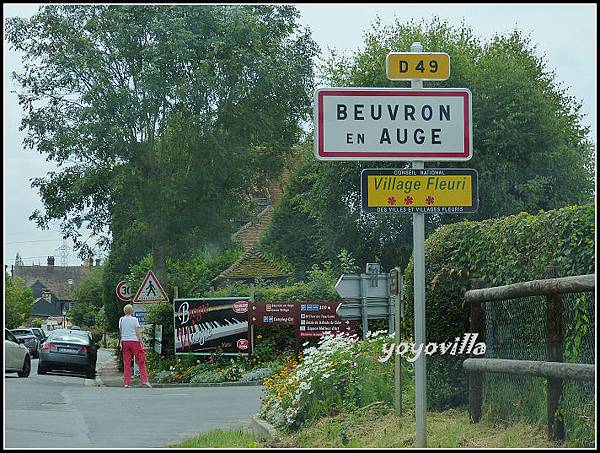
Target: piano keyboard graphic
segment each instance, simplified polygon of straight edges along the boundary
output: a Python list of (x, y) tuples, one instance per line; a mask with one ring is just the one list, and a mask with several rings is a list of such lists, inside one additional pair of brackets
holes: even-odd
[[(240, 321), (234, 317), (217, 321), (206, 321), (196, 325), (189, 325), (190, 333), (191, 346), (197, 345), (220, 338), (237, 334), (247, 332), (248, 328), (248, 321)], [(188, 349), (188, 337), (184, 327), (180, 328), (185, 348), (183, 349)], [(179, 332), (175, 339), (175, 343), (176, 349), (182, 349)]]

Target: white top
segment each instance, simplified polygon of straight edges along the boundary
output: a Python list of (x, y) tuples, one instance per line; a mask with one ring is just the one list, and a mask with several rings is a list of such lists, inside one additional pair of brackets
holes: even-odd
[(134, 317), (130, 315), (126, 315), (121, 317), (119, 321), (119, 327), (121, 334), (121, 340), (126, 341), (139, 341), (139, 340), (136, 334), (136, 327), (140, 327), (140, 325), (137, 317)]

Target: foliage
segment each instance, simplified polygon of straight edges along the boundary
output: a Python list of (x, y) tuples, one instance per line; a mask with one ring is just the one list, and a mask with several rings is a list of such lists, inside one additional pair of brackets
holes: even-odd
[[(427, 342), (443, 342), (469, 331), (469, 308), (463, 304), (464, 292), (470, 288), (470, 278), (482, 278), (486, 287), (499, 286), (520, 282), (548, 278), (548, 266), (557, 266), (560, 277), (595, 273), (595, 210), (593, 205), (568, 207), (532, 215), (523, 213), (499, 219), (476, 222), (460, 222), (440, 228), (425, 241), (425, 249), (427, 316)], [(433, 384), (428, 387), (428, 403), (432, 408), (439, 409), (466, 403), (467, 383), (460, 356), (432, 357), (428, 359), (428, 380)], [(404, 293), (406, 312), (404, 329), (412, 332), (413, 282), (412, 259), (404, 275)]]
[(262, 402), (261, 416), (278, 428), (289, 430), (304, 426), (322, 417), (335, 414), (342, 410), (356, 411), (370, 404), (377, 402), (393, 405), (394, 391), (394, 361), (380, 361), (386, 337), (377, 332), (364, 341), (345, 335), (326, 335), (321, 338), (318, 347), (310, 347), (303, 350), (303, 354), (299, 363), (289, 357), (286, 365), (271, 377), (264, 380), (267, 393)]
[(22, 324), (31, 317), (33, 307), (35, 300), (32, 289), (26, 286), (25, 281), (18, 277), (12, 277), (5, 273), (5, 287), (4, 294), (5, 298), (4, 309), (4, 321), (5, 327), (11, 329), (16, 328)]
[[(123, 314), (122, 310), (123, 302), (117, 298), (115, 292), (117, 284), (124, 279), (130, 272), (131, 266), (139, 261), (152, 250), (147, 242), (147, 228), (139, 222), (127, 222), (123, 218), (123, 225), (118, 222), (113, 222), (113, 241), (111, 245), (111, 250), (108, 259), (104, 262), (103, 289), (103, 303), (106, 313), (108, 330), (117, 332), (118, 320)], [(167, 292), (169, 288), (164, 288)]]
[(145, 323), (149, 324), (162, 325), (162, 350), (161, 355), (166, 356), (173, 356), (174, 352), (171, 346), (174, 345), (173, 316), (173, 306), (172, 302), (159, 302), (148, 305), (145, 317)]
[(203, 5), (195, 8), (179, 5), (45, 5), (30, 19), (10, 18), (5, 22), (8, 45), (24, 54), (24, 72), (13, 76), (20, 87), (19, 102), (26, 112), (20, 128), (28, 132), (23, 144), (56, 162), (60, 170), (33, 180), (33, 186), (39, 189), (44, 209), (33, 212), (31, 217), (42, 229), (58, 218), (64, 235), (71, 238), (81, 255), (92, 255), (92, 247), (82, 240), (78, 229), (85, 225), (103, 248), (110, 244), (106, 232), (112, 235), (111, 251), (104, 279), (104, 298), (109, 324), (115, 328), (120, 306), (114, 295), (114, 287), (130, 271), (129, 267), (150, 252), (153, 257), (153, 270), (160, 282), (167, 281), (167, 258), (180, 259), (203, 249), (220, 248), (251, 208), (250, 194), (278, 175), (302, 133), (300, 122), (309, 117), (313, 74), (312, 58), (318, 51), (307, 30), (299, 29), (297, 9), (288, 5)]
[(102, 306), (103, 279), (104, 267), (102, 266), (95, 266), (91, 268), (90, 272), (86, 274), (78, 286), (74, 290), (74, 303), (87, 303), (97, 308)]
[[(387, 81), (385, 67), (386, 55), (391, 51), (409, 51), (412, 42), (421, 42), (426, 51), (447, 51), (453, 64), (448, 81), (426, 82), (426, 87), (466, 87), (472, 91), (474, 158), (467, 163), (454, 163), (454, 167), (474, 168), (479, 174), (480, 207), (476, 213), (463, 215), (449, 214), (427, 216), (426, 235), (441, 225), (468, 219), (478, 220), (516, 214), (522, 211), (535, 212), (591, 202), (593, 198), (594, 176), (594, 147), (589, 138), (589, 129), (581, 124), (581, 104), (567, 94), (527, 36), (516, 30), (484, 41), (475, 37), (471, 28), (465, 24), (455, 27), (434, 17), (430, 22), (397, 22), (391, 27), (376, 22), (371, 31), (366, 32), (363, 47), (348, 57), (333, 52), (322, 67), (324, 82), (327, 86), (388, 87), (408, 87), (409, 82)], [(266, 243), (274, 253), (286, 257), (298, 270), (308, 270), (311, 263), (332, 259), (341, 248), (349, 250), (360, 264), (377, 260), (385, 270), (397, 266), (405, 268), (411, 255), (412, 231), (410, 215), (362, 214), (360, 207), (360, 173), (363, 168), (399, 168), (410, 164), (394, 162), (354, 162), (316, 161), (310, 142), (305, 145), (303, 159), (294, 167), (288, 188), (280, 205), (276, 208)], [(444, 168), (443, 163), (430, 162), (430, 168)]]
[(95, 305), (89, 302), (81, 302), (73, 305), (68, 311), (67, 315), (73, 324), (81, 326), (94, 326), (96, 323), (96, 316), (98, 309)]
[[(160, 282), (164, 289), (177, 287), (180, 297), (199, 297), (210, 290), (212, 280), (237, 260), (243, 254), (239, 245), (231, 244), (229, 248), (221, 251), (211, 251), (205, 250), (197, 252), (186, 258), (177, 259), (167, 258), (167, 280)], [(126, 277), (127, 281), (131, 284), (133, 292), (137, 291), (148, 271), (153, 268), (153, 259), (152, 255), (146, 255), (139, 262), (132, 265), (130, 272)]]
[(33, 319), (31, 322), (31, 327), (35, 327), (40, 328), (42, 327), (43, 321), (40, 319)]
[[(177, 286), (179, 295), (187, 297), (199, 297), (210, 289), (212, 279), (232, 264), (242, 254), (239, 246), (230, 243), (228, 248), (220, 251), (207, 249), (191, 254), (186, 258), (175, 259), (171, 258), (167, 259), (167, 277), (165, 281), (159, 280), (170, 299), (174, 297), (173, 288)], [(112, 318), (108, 320), (109, 326), (116, 328), (118, 319), (122, 314), (123, 302), (118, 300), (114, 295), (117, 283), (121, 280), (126, 280), (131, 286), (134, 294), (142, 283), (148, 271), (153, 268), (153, 257), (148, 253), (134, 261), (133, 256), (128, 259), (130, 263), (120, 275), (115, 275), (116, 267), (115, 263), (110, 259), (106, 266), (107, 270), (111, 275), (106, 277), (104, 286), (105, 296), (104, 302), (110, 313)], [(167, 325), (162, 325), (172, 334), (172, 318)], [(109, 286), (111, 281), (115, 281), (114, 286)]]
[(159, 357), (154, 352), (148, 353), (148, 367), (150, 378), (157, 383), (189, 383), (193, 384), (202, 383), (235, 382), (244, 382), (259, 381), (271, 375), (274, 368), (281, 366), (281, 361), (272, 362), (258, 366), (244, 358), (233, 359), (222, 356), (214, 355), (207, 358), (191, 354), (179, 355), (175, 357)]
[(99, 267), (95, 266), (85, 276), (80, 283), (74, 290), (74, 304), (69, 310), (67, 315), (75, 325), (96, 326), (96, 319), (100, 309), (103, 308), (103, 298), (104, 266)]

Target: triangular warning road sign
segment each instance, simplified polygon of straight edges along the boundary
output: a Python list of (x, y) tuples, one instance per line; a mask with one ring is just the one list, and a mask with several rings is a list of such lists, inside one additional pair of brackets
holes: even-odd
[(153, 272), (149, 270), (142, 284), (138, 290), (134, 298), (134, 302), (140, 303), (151, 302), (170, 301), (166, 293), (161, 286)]

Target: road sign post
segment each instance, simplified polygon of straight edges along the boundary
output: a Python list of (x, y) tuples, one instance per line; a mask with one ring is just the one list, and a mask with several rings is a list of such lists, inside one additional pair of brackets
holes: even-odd
[[(386, 75), (391, 80), (411, 80), (410, 89), (388, 88), (321, 88), (316, 91), (314, 108), (315, 130), (314, 144), (316, 157), (321, 160), (400, 161), (412, 161), (412, 177), (434, 176), (429, 188), (436, 191), (417, 203), (410, 196), (405, 197), (404, 206), (396, 206), (396, 196), (384, 194), (386, 190), (399, 190), (396, 180), (392, 188), (380, 178), (374, 189), (380, 192), (371, 200), (363, 200), (363, 210), (368, 212), (413, 213), (414, 296), (414, 342), (420, 347), (424, 346), (426, 337), (424, 227), (424, 213), (451, 213), (472, 212), (477, 209), (476, 172), (471, 177), (471, 192), (466, 188), (467, 182), (451, 181), (456, 169), (425, 169), (424, 161), (468, 161), (473, 155), (471, 92), (465, 88), (441, 88), (423, 89), (423, 80), (445, 80), (449, 78), (450, 68), (449, 55), (442, 53), (424, 53), (421, 43), (413, 42), (409, 53), (391, 52), (386, 61)], [(362, 279), (353, 281), (342, 276), (336, 285), (336, 289), (345, 302), (337, 311), (344, 319), (363, 319), (363, 331), (368, 328), (366, 321), (372, 311), (380, 308), (370, 302)], [(426, 354), (421, 354), (415, 364), (416, 447), (426, 447)], [(395, 319), (399, 320), (402, 309), (397, 299)], [(457, 192), (448, 197), (450, 188), (463, 190), (459, 197)], [(442, 171), (444, 178), (435, 178), (434, 171)], [(389, 310), (384, 317), (392, 317)], [(397, 171), (411, 172), (406, 168)]]
[[(424, 213), (413, 213), (413, 245), (414, 267), (414, 317), (415, 343), (418, 347), (425, 344), (425, 267), (424, 244)], [(426, 448), (426, 354), (421, 354), (415, 364), (415, 401), (416, 423), (416, 448)], [(423, 80), (411, 80), (411, 89), (418, 90), (423, 88)], [(411, 52), (424, 52), (421, 43), (416, 42), (411, 45)], [(424, 161), (416, 161), (412, 164), (413, 169), (424, 169)]]
[[(395, 299), (395, 313), (394, 317), (395, 325), (394, 329), (395, 345), (399, 345), (401, 341), (401, 321), (402, 315), (400, 306), (402, 302), (402, 282), (403, 282), (401, 270), (398, 266), (390, 271), (390, 291)], [(401, 364), (401, 358), (399, 354), (395, 354), (395, 412), (398, 417), (402, 414), (402, 387)]]

